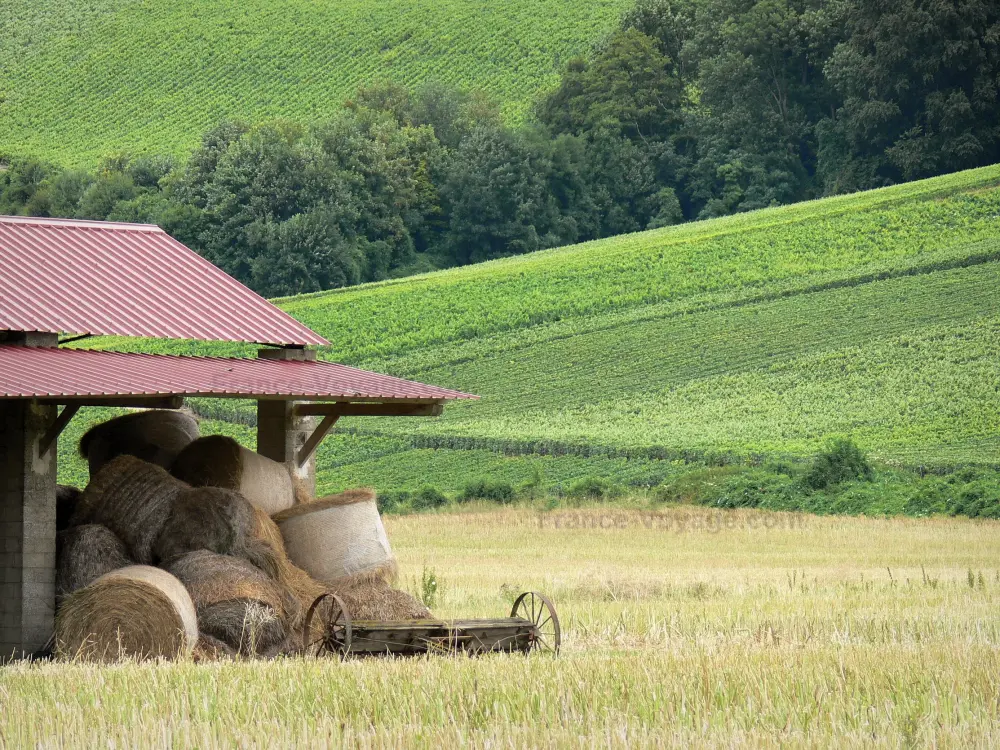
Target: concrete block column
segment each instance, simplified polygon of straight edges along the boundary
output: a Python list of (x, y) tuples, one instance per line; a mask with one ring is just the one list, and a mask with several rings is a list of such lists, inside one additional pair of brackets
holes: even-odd
[(0, 659), (20, 658), (43, 649), (53, 632), (55, 601), (56, 530), (56, 455), (55, 446), (43, 456), (39, 454), (39, 440), (56, 418), (56, 406), (40, 406), (31, 400), (0, 400)]
[[(315, 454), (302, 466), (298, 465), (297, 456), (316, 426), (316, 419), (312, 417), (296, 417), (294, 411), (295, 402), (282, 400), (258, 400), (257, 405), (257, 452), (266, 457), (286, 464), (290, 470), (304, 485), (310, 494), (314, 494), (316, 485), (315, 468)], [(257, 354), (261, 358), (294, 361), (314, 361), (317, 355), (314, 351), (299, 349), (278, 349), (274, 350), (262, 350)]]

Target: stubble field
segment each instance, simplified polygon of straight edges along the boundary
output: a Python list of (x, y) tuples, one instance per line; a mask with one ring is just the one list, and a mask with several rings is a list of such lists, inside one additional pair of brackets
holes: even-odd
[(435, 612), (441, 616), (490, 617), (505, 615), (515, 594), (528, 588), (546, 592), (554, 599), (563, 623), (563, 652), (558, 656), (433, 657), (391, 661), (281, 660), (269, 663), (161, 664), (96, 668), (81, 664), (18, 666), (0, 672), (0, 746), (299, 746), (536, 747), (704, 745), (709, 746), (995, 746), (1000, 739), (1000, 619), (996, 616), (1000, 583), (998, 523), (957, 519), (879, 519), (717, 511), (681, 506), (659, 510), (586, 508), (541, 512), (525, 508), (389, 517), (386, 523), (401, 563), (403, 587), (416, 591), (423, 575), (433, 575), (439, 583)]

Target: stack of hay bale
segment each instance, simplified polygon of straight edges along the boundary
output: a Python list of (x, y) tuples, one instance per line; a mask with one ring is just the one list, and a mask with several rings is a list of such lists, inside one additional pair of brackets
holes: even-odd
[(427, 617), (431, 614), (412, 596), (393, 588), (397, 568), (371, 490), (355, 490), (315, 501), (301, 490), (285, 466), (257, 454), (224, 436), (200, 437), (196, 419), (182, 412), (147, 411), (123, 416), (95, 427), (81, 439), (81, 451), (90, 464), (91, 480), (84, 492), (60, 487), (55, 650), (60, 657), (109, 661), (119, 658), (261, 656), (295, 653), (302, 640), (305, 614), (316, 597), (328, 592), (340, 595), (354, 619), (394, 620)]

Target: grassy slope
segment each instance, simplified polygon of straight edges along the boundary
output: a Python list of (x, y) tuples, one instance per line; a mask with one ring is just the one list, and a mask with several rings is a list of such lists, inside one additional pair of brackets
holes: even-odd
[(8, 0), (0, 6), (0, 151), (40, 154), (68, 164), (89, 163), (104, 154), (123, 149), (181, 152), (196, 143), (200, 133), (228, 116), (256, 119), (279, 116), (307, 119), (331, 114), (360, 85), (384, 78), (412, 85), (428, 79), (485, 89), (504, 103), (510, 116), (517, 117), (544, 86), (550, 85), (567, 59), (585, 48), (612, 27), (628, 0), (546, 0), (485, 3), (474, 0), (241, 0)]
[(426, 569), (435, 571), (441, 594), (433, 609), (442, 617), (495, 617), (507, 614), (513, 596), (527, 588), (549, 593), (558, 608), (564, 639), (560, 657), (506, 657), (248, 662), (198, 666), (189, 663), (97, 668), (81, 664), (14, 665), (0, 671), (0, 745), (14, 747), (178, 746), (215, 747), (713, 747), (995, 747), (1000, 711), (1000, 621), (996, 616), (1000, 595), (1000, 523), (953, 519), (876, 519), (802, 516), (676, 508), (662, 512), (580, 511), (541, 514), (523, 510), (390, 517), (385, 520), (406, 588)]
[[(450, 406), (441, 420), (344, 419), (340, 436), (324, 445), (319, 457), (322, 489), (373, 483), (381, 489), (415, 488), (426, 482), (452, 490), (472, 476), (493, 475), (521, 483), (540, 470), (549, 485), (594, 473), (632, 484), (654, 484), (679, 471), (677, 460), (724, 453), (736, 458), (808, 455), (831, 434), (851, 434), (880, 460), (902, 463), (996, 463), (1000, 442), (997, 438), (1000, 324), (995, 302), (1000, 290), (1000, 168), (988, 168), (894, 188), (656, 231), (407, 279), (281, 301), (282, 306), (335, 342), (324, 356), (407, 377), (477, 392), (483, 401)], [(237, 347), (141, 343), (159, 351), (241, 351)], [(104, 346), (135, 347), (135, 342), (104, 340)], [(252, 418), (248, 405), (231, 417)]]

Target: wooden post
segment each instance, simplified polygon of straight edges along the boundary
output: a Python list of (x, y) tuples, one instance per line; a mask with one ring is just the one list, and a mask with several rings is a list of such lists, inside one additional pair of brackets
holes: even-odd
[[(286, 464), (293, 475), (301, 481), (309, 493), (315, 494), (315, 456), (311, 456), (304, 464), (299, 465), (297, 458), (315, 427), (315, 418), (298, 416), (295, 411), (295, 402), (282, 400), (258, 400), (257, 405), (257, 452), (268, 458)], [(273, 350), (262, 350), (257, 354), (261, 358), (294, 361), (315, 361), (315, 352), (302, 349), (277, 349)]]
[[(52, 636), (55, 605), (56, 483), (56, 450), (40, 451), (41, 442), (56, 420), (57, 410), (54, 405), (43, 405), (28, 399), (0, 400), (0, 659), (22, 658), (42, 650)], [(51, 334), (26, 333), (20, 335), (7, 333), (4, 343), (27, 346), (57, 346), (57, 337)]]

